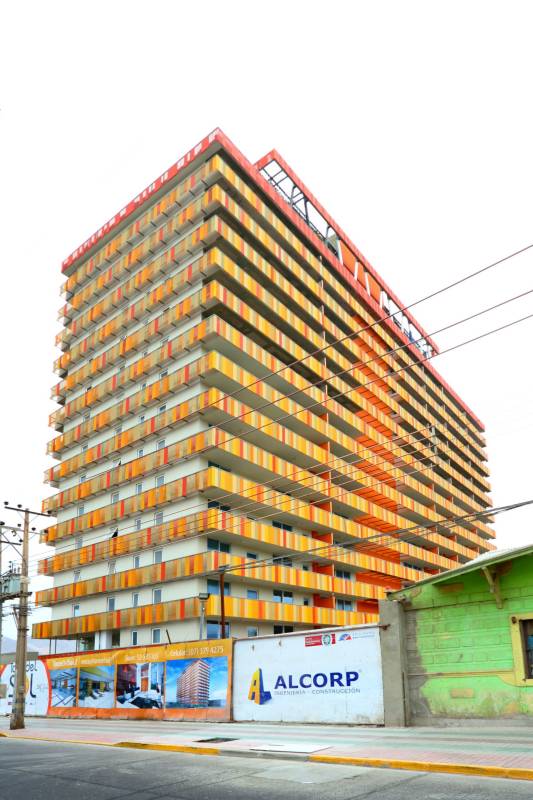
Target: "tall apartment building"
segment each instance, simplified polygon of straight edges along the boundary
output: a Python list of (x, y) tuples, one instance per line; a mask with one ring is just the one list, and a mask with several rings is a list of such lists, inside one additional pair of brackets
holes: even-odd
[(202, 593), (209, 592), (206, 611), (208, 637), (219, 635), (219, 571), (225, 566), (225, 609), (230, 635), (239, 637), (376, 621), (378, 601), (386, 591), (460, 564), (491, 548), (492, 531), (483, 520), (459, 519), (490, 507), (483, 425), (433, 367), (437, 346), (344, 233), (274, 150), (252, 165), (220, 130), (216, 130), (148, 187), (65, 260), (59, 356), (55, 364), (59, 379), (51, 394), (60, 406), (50, 417), (57, 434), (47, 449), (57, 461), (45, 478), (58, 491), (42, 506), (58, 517), (42, 536), (54, 551), (40, 563), (40, 574), (53, 576), (53, 588), (37, 593), (36, 603), (51, 607), (51, 621), (33, 625), (34, 638), (78, 638), (86, 648), (163, 642), (198, 639)]
[(198, 659), (189, 664), (178, 678), (176, 684), (176, 700), (179, 705), (184, 706), (192, 706), (207, 707), (209, 703), (209, 695), (210, 667), (208, 662), (202, 659)]

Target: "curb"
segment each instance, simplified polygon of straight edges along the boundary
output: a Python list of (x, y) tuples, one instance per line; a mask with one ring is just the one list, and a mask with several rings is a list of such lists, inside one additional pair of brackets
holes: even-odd
[(384, 759), (346, 756), (308, 755), (293, 753), (268, 751), (232, 750), (186, 745), (171, 745), (125, 741), (112, 743), (84, 740), (69, 740), (32, 736), (14, 736), (7, 733), (0, 733), (0, 737), (20, 741), (24, 740), (84, 745), (171, 752), (197, 755), (241, 757), (288, 760), (299, 760), (309, 763), (317, 763), (346, 765), (425, 772), (469, 775), (473, 776), (533, 781), (533, 769), (454, 763), (440, 763), (393, 759)]

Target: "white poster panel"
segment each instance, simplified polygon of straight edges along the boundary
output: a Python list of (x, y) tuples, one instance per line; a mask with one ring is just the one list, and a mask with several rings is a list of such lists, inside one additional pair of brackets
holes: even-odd
[(233, 707), (235, 721), (276, 721), (357, 724), (384, 724), (381, 658), (378, 627), (363, 627), (239, 640), (235, 644), (234, 656)]
[[(50, 684), (47, 669), (41, 660), (26, 661), (26, 683), (25, 714), (33, 716), (47, 716), (50, 694)], [(15, 664), (12, 662), (0, 668), (0, 715), (7, 715), (11, 713), (15, 688)]]

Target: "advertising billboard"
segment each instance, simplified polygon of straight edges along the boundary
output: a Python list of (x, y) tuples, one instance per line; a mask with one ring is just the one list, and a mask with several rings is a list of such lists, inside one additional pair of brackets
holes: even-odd
[(379, 629), (375, 626), (363, 626), (356, 628), (239, 640), (234, 645), (234, 688), (233, 703), (234, 719), (238, 721), (277, 721), (358, 724), (384, 724), (384, 716)]
[[(212, 719), (224, 721), (230, 720), (232, 647), (232, 640), (209, 640), (197, 642), (87, 652), (57, 656), (44, 656), (37, 660), (27, 662), (26, 697), (26, 713), (30, 716), (105, 717), (166, 719)], [(7, 664), (0, 672), (0, 714), (11, 714), (15, 681), (14, 664)]]

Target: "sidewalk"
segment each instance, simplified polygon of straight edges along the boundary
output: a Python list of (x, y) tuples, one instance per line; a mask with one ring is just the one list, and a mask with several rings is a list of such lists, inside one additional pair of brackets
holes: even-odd
[(248, 723), (209, 723), (109, 720), (27, 719), (27, 727), (21, 731), (10, 732), (8, 718), (1, 718), (0, 735), (20, 739), (37, 739), (85, 744), (170, 750), (210, 755), (234, 755), (256, 757), (294, 758), (316, 762), (354, 764), (426, 771), (447, 772), (516, 778), (533, 780), (533, 728), (491, 728), (484, 727), (460, 728), (417, 728), (395, 729), (286, 724)]

